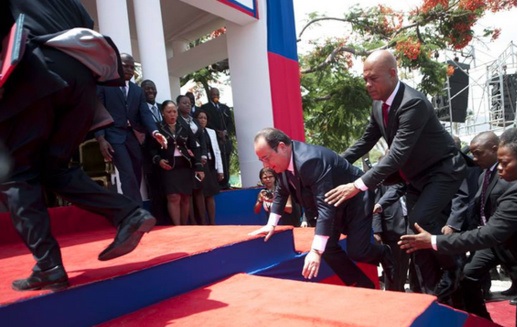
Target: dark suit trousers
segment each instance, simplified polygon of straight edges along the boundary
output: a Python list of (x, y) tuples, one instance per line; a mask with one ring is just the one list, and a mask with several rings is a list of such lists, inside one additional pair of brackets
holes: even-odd
[(218, 144), (220, 148), (221, 154), (224, 173), (224, 177), (220, 182), (219, 180), (219, 185), (224, 189), (230, 187), (229, 181), (230, 179), (230, 160), (233, 149), (232, 140), (228, 139), (223, 140), (218, 138)]
[(398, 240), (389, 240), (387, 241), (383, 240), (384, 244), (386, 244), (390, 246), (394, 259), (396, 270), (395, 268), (394, 280), (392, 284), (387, 278), (385, 273), (385, 289), (395, 291), (405, 292), (405, 285), (407, 278), (408, 271), (409, 265), (409, 255), (397, 245)]
[(491, 319), (489, 313), (486, 308), (482, 289), (482, 280), (490, 271), (494, 267), (500, 263), (492, 248), (486, 248), (488, 249), (477, 250), (463, 268), (464, 277), (461, 282), (462, 299), (464, 300), (465, 311), (469, 312), (488, 319)]
[(91, 180), (81, 169), (68, 167), (72, 155), (84, 138), (90, 127), (94, 115), (95, 85), (91, 72), (78, 62), (57, 50), (45, 49), (44, 54), (50, 58), (49, 67), (64, 78), (71, 86), (43, 99), (39, 99), (19, 114), (5, 121), (0, 122), (0, 137), (5, 143), (14, 161), (14, 168), (7, 182), (1, 185), (2, 200), (7, 202), (14, 226), (37, 261), (34, 270), (44, 270), (61, 263), (61, 256), (58, 244), (51, 234), (49, 217), (43, 195), (44, 188), (54, 191), (65, 199), (80, 207), (104, 216), (117, 226), (127, 215), (139, 206), (127, 198), (108, 191)]
[[(383, 246), (372, 243), (372, 210), (374, 198), (374, 194), (370, 191), (366, 191), (358, 194), (336, 212), (342, 216), (336, 218), (341, 221), (341, 225), (335, 225), (335, 231), (328, 241), (323, 257), (325, 261), (330, 267), (345, 284), (359, 287), (374, 288), (374, 284), (357, 266), (353, 261), (358, 261), (377, 265), (381, 260), (383, 253)], [(345, 252), (338, 243), (341, 233), (347, 234), (347, 248)]]
[(142, 146), (143, 168), (143, 174), (144, 172), (146, 186), (150, 201), (150, 211), (157, 220), (157, 225), (171, 225), (171, 219), (167, 211), (167, 199), (162, 185), (161, 172), (162, 168), (158, 165), (153, 163), (150, 147), (151, 147), (150, 143), (155, 142), (154, 138), (150, 140), (146, 135), (146, 140)]
[[(465, 165), (459, 154), (451, 159), (445, 160), (441, 163), (429, 169), (424, 176), (414, 180), (408, 185), (406, 197), (409, 211), (408, 216), (408, 223), (410, 228), (415, 231), (413, 226), (416, 222), (423, 228), (429, 232), (436, 235), (441, 234), (441, 228), (446, 224), (448, 217), (448, 212), (444, 211), (449, 207), (450, 202), (458, 190), (466, 174)], [(456, 256), (444, 254), (440, 254), (432, 250), (417, 251), (413, 255), (413, 261), (416, 266), (416, 271), (423, 293), (434, 294), (435, 287), (441, 277), (441, 268), (448, 270), (454, 269), (459, 265)]]
[(111, 144), (114, 150), (113, 154), (113, 162), (118, 171), (121, 185), (122, 193), (131, 199), (142, 205), (142, 199), (140, 191), (140, 188), (142, 176), (142, 153), (141, 146), (134, 133), (133, 130), (128, 128), (126, 132), (126, 140), (124, 144)]

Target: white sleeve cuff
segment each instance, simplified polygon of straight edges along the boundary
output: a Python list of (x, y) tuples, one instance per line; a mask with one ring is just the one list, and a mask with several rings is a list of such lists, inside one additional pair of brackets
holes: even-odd
[(437, 251), (437, 235), (432, 235), (431, 238), (431, 243), (433, 250)]
[(311, 248), (312, 249), (318, 250), (321, 253), (323, 253), (326, 247), (327, 242), (329, 238), (329, 236), (319, 235), (314, 235), (314, 236)]
[(361, 178), (358, 178), (358, 179), (353, 182), (355, 183), (353, 183), (356, 188), (362, 191), (364, 191), (368, 190), (368, 188), (364, 183)]
[(270, 225), (277, 226), (278, 223), (281, 217), (282, 216), (274, 213), (270, 213), (267, 225)]

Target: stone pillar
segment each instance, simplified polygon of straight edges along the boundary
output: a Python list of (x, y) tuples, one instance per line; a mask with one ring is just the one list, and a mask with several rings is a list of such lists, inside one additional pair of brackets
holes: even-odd
[(129, 24), (127, 5), (126, 0), (112, 0), (108, 1), (104, 0), (97, 0), (97, 5), (99, 32), (110, 37), (116, 45), (119, 51), (119, 52), (132, 54), (131, 39)]
[(168, 72), (166, 48), (165, 44), (160, 0), (133, 0), (134, 5), (136, 26), (138, 40), (139, 56), (139, 61), (142, 65), (143, 79), (149, 79), (154, 81), (156, 85), (159, 99), (171, 99), (171, 90)]

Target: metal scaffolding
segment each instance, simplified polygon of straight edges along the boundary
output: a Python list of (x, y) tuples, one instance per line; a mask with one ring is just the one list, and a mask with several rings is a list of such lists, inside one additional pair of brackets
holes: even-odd
[(517, 86), (516, 82), (517, 64), (517, 46), (511, 42), (507, 48), (493, 61), (482, 66), (474, 65), (474, 60), (471, 56), (467, 64), (471, 66), (469, 73), (469, 98), (465, 122), (454, 122), (451, 117), (453, 109), (451, 103), (456, 94), (452, 94), (450, 86), (447, 81), (444, 98), (441, 102), (443, 107), (434, 104), (439, 117), (444, 116), (442, 120), (445, 127), (449, 132), (460, 137), (464, 142), (468, 143), (477, 134), (484, 131), (493, 130), (498, 136), (507, 126), (516, 125), (516, 109), (517, 101), (516, 96)]

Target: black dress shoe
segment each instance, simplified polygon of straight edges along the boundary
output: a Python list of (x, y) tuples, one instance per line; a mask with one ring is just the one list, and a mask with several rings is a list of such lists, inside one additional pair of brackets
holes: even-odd
[(146, 210), (142, 209), (138, 209), (124, 219), (118, 227), (114, 241), (104, 250), (99, 255), (98, 260), (104, 261), (113, 259), (129, 253), (135, 249), (140, 241), (144, 233), (148, 232), (156, 225), (156, 219)]
[(58, 290), (63, 289), (69, 286), (68, 277), (66, 272), (63, 266), (59, 265), (44, 271), (33, 271), (29, 278), (16, 280), (12, 282), (12, 289), (19, 291), (34, 290), (45, 289)]
[(387, 245), (385, 243), (384, 248), (383, 255), (381, 259), (381, 264), (387, 280), (390, 285), (394, 285), (395, 271), (395, 263), (391, 248)]
[(460, 267), (456, 269), (446, 270), (443, 271), (441, 278), (436, 286), (435, 291), (435, 295), (437, 296), (439, 303), (443, 303), (448, 300), (449, 297), (458, 289), (460, 281), (461, 273)]
[(508, 289), (501, 292), (502, 295), (507, 296), (516, 296), (517, 294), (517, 289), (515, 284), (513, 283), (511, 287)]
[(515, 305), (516, 307), (517, 303), (517, 298), (516, 297), (514, 298), (509, 301), (510, 305)]

